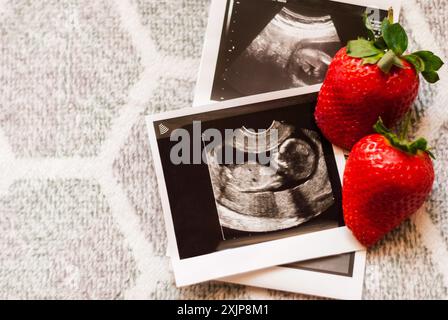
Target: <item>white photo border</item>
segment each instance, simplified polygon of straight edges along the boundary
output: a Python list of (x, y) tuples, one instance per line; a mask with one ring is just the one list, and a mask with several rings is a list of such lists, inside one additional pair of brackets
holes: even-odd
[(276, 266), (271, 268), (219, 279), (220, 281), (237, 284), (295, 293), (305, 294), (314, 296), (346, 300), (358, 300), (362, 299), (364, 281), (366, 258), (366, 250), (354, 252), (353, 272), (351, 276), (345, 276), (327, 273), (322, 271), (298, 269), (281, 266)]
[[(350, 276), (334, 274), (319, 270), (311, 270), (281, 266), (277, 266), (218, 279), (216, 281), (236, 284), (300, 294), (344, 300), (362, 300), (367, 250), (362, 250), (354, 252), (353, 269)], [(167, 257), (171, 258), (173, 250), (171, 242), (167, 243)]]
[[(149, 139), (152, 152), (166, 226), (168, 241), (173, 248), (172, 261), (177, 286), (184, 286), (234, 275), (290, 263), (363, 250), (365, 249), (355, 238), (348, 228), (342, 227), (250, 245), (185, 259), (180, 259), (167, 191), (164, 178), (162, 165), (158, 147), (154, 123), (172, 118), (239, 107), (247, 105), (303, 95), (318, 92), (321, 85), (317, 85), (301, 88), (291, 89), (236, 99), (204, 106), (171, 111), (146, 117)], [(340, 176), (343, 171), (345, 160), (342, 150), (335, 148), (335, 156)], [(300, 250), (291, 250), (291, 248), (303, 248)]]

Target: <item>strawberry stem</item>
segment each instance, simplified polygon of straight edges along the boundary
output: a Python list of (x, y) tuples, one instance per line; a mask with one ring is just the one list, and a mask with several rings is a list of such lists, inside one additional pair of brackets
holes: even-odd
[(394, 63), (396, 57), (395, 53), (391, 50), (388, 50), (385, 55), (381, 58), (377, 64), (380, 69), (385, 73), (389, 73)]
[(393, 7), (390, 7), (388, 10), (388, 14), (387, 18), (390, 24), (393, 24), (394, 22), (394, 12)]
[(409, 129), (411, 123), (412, 117), (412, 110), (410, 110), (406, 115), (404, 120), (402, 126), (400, 134), (400, 139), (403, 140), (408, 139), (408, 135)]

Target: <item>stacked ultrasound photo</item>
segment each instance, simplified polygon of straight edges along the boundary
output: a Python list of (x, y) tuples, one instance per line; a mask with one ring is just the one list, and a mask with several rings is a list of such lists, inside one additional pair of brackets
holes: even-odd
[[(168, 254), (171, 258), (178, 285), (183, 286), (203, 281), (245, 274), (245, 279), (226, 278), (225, 281), (258, 285), (248, 278), (254, 276), (250, 271), (272, 267), (293, 272), (296, 282), (301, 278), (319, 275), (318, 281), (328, 278), (354, 287), (351, 293), (356, 295), (363, 264), (364, 254), (353, 252), (363, 249), (346, 228), (342, 216), (341, 181), (344, 159), (342, 151), (333, 147), (322, 135), (315, 123), (313, 116), (317, 93), (312, 87), (282, 98), (249, 97), (244, 101), (233, 101), (226, 105), (218, 104), (176, 111), (151, 117), (148, 123), (151, 144), (158, 166), (158, 177), (161, 190), (169, 241)], [(260, 285), (295, 292), (301, 287), (295, 283), (291, 288), (277, 286), (292, 284), (283, 280)], [(199, 145), (199, 152), (206, 161), (194, 162), (192, 152)], [(232, 162), (225, 161), (227, 154), (232, 154)], [(178, 155), (183, 161), (172, 161)]]
[(386, 10), (376, 10), (360, 5), (353, 5), (341, 2), (324, 0), (291, 0), (285, 1), (263, 0), (228, 0), (222, 31), (219, 51), (211, 96), (212, 100), (220, 101), (245, 96), (280, 90), (307, 86), (322, 83), (331, 60), (335, 53), (350, 40), (365, 35), (361, 17), (365, 13), (370, 14), (373, 24), (377, 25), (386, 15)]

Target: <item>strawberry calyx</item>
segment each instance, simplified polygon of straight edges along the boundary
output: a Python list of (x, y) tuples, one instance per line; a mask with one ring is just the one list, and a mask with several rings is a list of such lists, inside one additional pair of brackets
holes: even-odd
[(389, 142), (392, 146), (400, 150), (412, 155), (417, 155), (419, 151), (427, 153), (432, 159), (436, 159), (434, 155), (431, 151), (431, 149), (428, 145), (427, 140), (423, 138), (419, 138), (412, 142), (407, 139), (407, 129), (409, 125), (410, 121), (410, 114), (406, 117), (405, 122), (404, 130), (399, 136), (386, 127), (381, 118), (379, 118), (378, 122), (374, 126), (374, 130), (379, 134), (383, 135)]
[(388, 15), (381, 24), (381, 29), (378, 36), (366, 13), (363, 18), (368, 34), (368, 39), (360, 38), (348, 42), (347, 47), (347, 55), (351, 57), (363, 59), (363, 64), (377, 64), (380, 69), (385, 73), (389, 73), (393, 66), (400, 68), (406, 68), (404, 60), (414, 66), (415, 70), (419, 73), (430, 83), (434, 83), (440, 80), (437, 71), (445, 64), (440, 58), (431, 51), (419, 51), (409, 54), (405, 54), (408, 47), (408, 37), (403, 27), (398, 23), (394, 23), (393, 14), (393, 8), (388, 11)]

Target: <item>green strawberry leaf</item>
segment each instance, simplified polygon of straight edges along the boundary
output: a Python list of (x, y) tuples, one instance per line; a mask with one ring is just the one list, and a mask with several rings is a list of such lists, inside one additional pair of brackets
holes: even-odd
[(394, 22), (392, 22), (387, 18), (385, 18), (382, 23), (381, 27), (382, 35), (384, 35), (385, 30), (390, 27), (390, 25)]
[(377, 38), (374, 44), (375, 46), (376, 47), (381, 50), (386, 50), (388, 49), (383, 37), (382, 36), (378, 38)]
[(431, 151), (431, 148), (428, 148), (426, 151), (427, 154), (434, 160), (436, 160), (435, 154)]
[(424, 71), (438, 71), (444, 64), (442, 60), (432, 52), (428, 51), (417, 51), (419, 52), (414, 52), (413, 55), (420, 57), (424, 62), (425, 63), (425, 67)]
[(398, 23), (392, 24), (387, 23), (383, 25), (383, 37), (385, 42), (390, 49), (394, 51), (397, 56), (401, 56), (406, 50), (408, 46), (408, 38), (406, 33), (402, 26)]
[(419, 57), (418, 55), (412, 54), (410, 55), (403, 56), (403, 58), (414, 66), (417, 72), (423, 72), (425, 69), (425, 64), (424, 60)]
[(440, 58), (429, 51), (419, 51), (403, 57), (406, 60), (412, 64), (415, 68), (417, 72), (422, 73), (422, 75), (427, 82), (432, 84), (438, 82), (440, 78), (437, 72), (444, 64)]
[(439, 81), (441, 79), (436, 71), (424, 71), (423, 70), (422, 75), (427, 82), (433, 84)]
[(380, 59), (384, 56), (384, 53), (380, 53), (374, 56), (363, 58), (363, 65), (368, 64), (377, 64)]
[(426, 150), (428, 146), (427, 140), (423, 138), (419, 138), (419, 139), (413, 142), (409, 145), (409, 149), (411, 153), (416, 154), (418, 150)]
[[(431, 151), (431, 148), (428, 148), (428, 144), (425, 138), (420, 138), (413, 142), (408, 141), (407, 138), (408, 137), (400, 138), (396, 134), (386, 127), (381, 118), (379, 118), (378, 122), (374, 125), (374, 129), (377, 133), (382, 135), (389, 141), (391, 145), (400, 150), (410, 154), (415, 155), (420, 151), (426, 152), (432, 159), (435, 159), (434, 155)], [(406, 124), (409, 125), (410, 121)], [(407, 131), (407, 128), (404, 129)]]
[(383, 52), (379, 49), (375, 47), (373, 42), (365, 39), (359, 38), (361, 39), (350, 41), (348, 42), (347, 47), (347, 54), (352, 57), (357, 58), (362, 58), (374, 56), (379, 54)]

